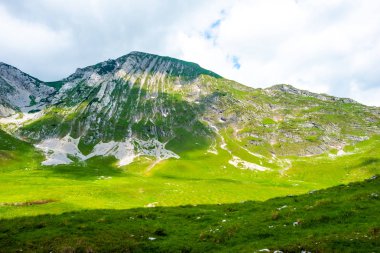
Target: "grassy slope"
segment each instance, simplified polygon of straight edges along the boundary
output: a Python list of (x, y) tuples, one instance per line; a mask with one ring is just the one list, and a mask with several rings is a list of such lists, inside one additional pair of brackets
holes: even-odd
[[(34, 205), (21, 207), (9, 205), (0, 206), (0, 217), (9, 218), (50, 213), (56, 214), (69, 211), (88, 209), (120, 209), (140, 207), (156, 202), (160, 206), (174, 206), (188, 204), (206, 204), (229, 203), (250, 200), (265, 200), (273, 197), (304, 193), (310, 190), (324, 188), (340, 184), (363, 179), (380, 172), (378, 153), (380, 142), (379, 138), (374, 138), (355, 147), (350, 148), (356, 153), (330, 159), (327, 155), (305, 158), (288, 158), (292, 163), (291, 169), (283, 172), (275, 168), (271, 171), (263, 172), (244, 170), (238, 169), (228, 164), (230, 157), (227, 151), (218, 148), (218, 155), (207, 153), (204, 148), (196, 149), (180, 153), (182, 158), (178, 160), (174, 159), (163, 161), (150, 170), (148, 169), (154, 161), (147, 158), (141, 158), (131, 165), (121, 168), (115, 166), (116, 160), (112, 158), (94, 158), (86, 162), (81, 162), (71, 165), (47, 166), (38, 166), (42, 158), (29, 144), (20, 144), (20, 150), (6, 150), (7, 145), (1, 148), (0, 153), (4, 156), (13, 155), (12, 159), (0, 159), (1, 166), (0, 189), (0, 203), (11, 203), (44, 200), (54, 200), (55, 202), (45, 205)], [(232, 147), (237, 155), (244, 157), (244, 151), (236, 147)], [(19, 141), (4, 134), (3, 140)]]
[(37, 168), (43, 159), (43, 155), (35, 150), (35, 149), (32, 145), (25, 142), (19, 140), (11, 136), (0, 129), (0, 174), (11, 172), (15, 170), (29, 170)]
[(374, 177), (363, 182), (339, 186), (303, 195), (277, 198), (262, 202), (248, 202), (237, 204), (144, 208), (125, 210), (89, 210), (61, 214), (0, 220), (0, 252), (52, 252), (204, 252), (256, 252), (261, 249), (280, 250), (287, 252), (299, 252), (303, 250), (314, 252), (377, 252), (380, 246), (380, 221), (378, 215), (380, 208), (380, 179)]

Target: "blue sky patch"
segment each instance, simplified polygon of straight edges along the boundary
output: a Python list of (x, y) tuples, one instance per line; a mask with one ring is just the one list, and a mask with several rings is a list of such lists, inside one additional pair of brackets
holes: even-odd
[(211, 29), (214, 29), (220, 26), (222, 20), (220, 19), (218, 19), (218, 20), (213, 23), (212, 22)]
[(233, 69), (234, 68), (239, 70), (241, 66), (240, 61), (239, 63), (239, 58), (236, 56), (232, 56), (231, 60), (233, 65)]

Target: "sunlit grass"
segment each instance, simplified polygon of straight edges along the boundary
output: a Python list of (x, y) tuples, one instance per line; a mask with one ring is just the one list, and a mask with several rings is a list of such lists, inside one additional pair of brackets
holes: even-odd
[[(264, 200), (278, 196), (304, 193), (311, 190), (323, 188), (339, 184), (363, 179), (380, 172), (378, 155), (379, 140), (377, 137), (351, 148), (353, 153), (342, 156), (331, 157), (324, 155), (303, 158), (287, 157), (291, 162), (291, 168), (282, 172), (277, 163), (268, 171), (254, 171), (238, 169), (229, 164), (230, 153), (218, 147), (218, 155), (207, 153), (206, 149), (193, 149), (181, 159), (171, 159), (160, 162), (153, 168), (149, 169), (154, 161), (148, 157), (141, 157), (130, 165), (120, 168), (115, 165), (117, 161), (113, 158), (96, 158), (70, 165), (46, 166), (39, 166), (42, 156), (27, 144), (22, 151), (6, 150), (1, 151), (3, 155), (10, 155), (11, 159), (1, 159), (0, 196), (0, 203), (11, 203), (50, 199), (56, 201), (45, 205), (20, 206), (0, 206), (0, 217), (8, 218), (49, 213), (60, 213), (68, 211), (87, 209), (121, 209), (146, 206), (150, 204), (160, 206), (175, 206), (187, 204), (206, 204), (229, 203), (251, 200)], [(243, 157), (248, 156), (246, 152), (235, 145), (229, 144), (235, 152)]]
[[(232, 204), (145, 208), (122, 210), (85, 210), (65, 213), (60, 215), (46, 215), (0, 220), (0, 251), (5, 252), (21, 251), (26, 252), (194, 252), (257, 252), (266, 248), (271, 251), (294, 252), (306, 251), (313, 252), (376, 252), (379, 247), (380, 224), (378, 219), (380, 179), (373, 178), (364, 182), (342, 185), (329, 189), (298, 196), (291, 196), (273, 199), (263, 202), (248, 202)], [(45, 205), (48, 209), (55, 208), (55, 203)]]

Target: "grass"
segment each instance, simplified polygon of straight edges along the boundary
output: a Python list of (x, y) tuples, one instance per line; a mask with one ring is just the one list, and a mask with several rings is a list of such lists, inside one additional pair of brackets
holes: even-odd
[[(162, 161), (150, 169), (154, 161), (149, 157), (140, 157), (134, 163), (120, 168), (116, 166), (116, 159), (109, 157), (96, 157), (83, 162), (78, 161), (72, 165), (42, 166), (38, 165), (43, 159), (42, 155), (34, 150), (32, 146), (3, 133), (4, 143), (1, 152), (0, 203), (32, 202), (42, 200), (55, 200), (47, 205), (30, 205), (22, 208), (12, 205), (0, 206), (0, 218), (9, 218), (45, 214), (59, 214), (64, 212), (88, 209), (122, 209), (140, 207), (155, 203), (159, 206), (174, 206), (190, 204), (207, 204), (230, 203), (251, 200), (266, 200), (270, 198), (292, 194), (300, 194), (313, 190), (364, 179), (380, 172), (378, 153), (380, 138), (374, 138), (347, 149), (354, 153), (341, 156), (330, 157), (326, 155), (302, 158), (296, 157), (286, 157), (290, 163), (285, 171), (279, 160), (271, 161), (267, 157), (261, 158), (251, 156), (251, 161), (248, 152), (226, 137), (226, 142), (235, 155), (256, 163), (262, 162), (263, 166), (270, 166), (271, 170), (262, 172), (238, 169), (228, 163), (231, 155), (217, 145), (218, 155), (207, 153), (206, 143), (200, 142), (187, 152), (183, 151), (180, 159), (171, 159)], [(6, 147), (19, 147), (19, 150), (6, 150)]]
[(17, 139), (0, 130), (0, 173), (3, 177), (7, 173), (11, 173), (15, 170), (26, 170), (38, 168), (43, 158), (42, 154), (36, 151), (32, 145)]
[[(375, 210), (379, 209), (377, 196), (379, 187), (378, 179), (297, 197), (283, 197), (289, 195), (298, 195), (313, 190), (364, 179), (380, 172), (380, 161), (379, 156), (380, 138), (377, 136), (344, 149), (347, 153), (341, 156), (334, 149), (329, 153), (311, 157), (288, 157), (271, 158), (269, 154), (259, 157), (250, 155), (242, 144), (230, 138), (231, 131), (219, 131), (231, 151), (236, 155), (248, 161), (268, 166), (271, 170), (263, 172), (237, 169), (228, 163), (231, 158), (229, 152), (221, 148), (221, 136), (217, 137), (216, 149), (217, 155), (207, 152), (209, 140), (184, 138), (174, 144), (168, 143), (168, 147), (175, 149), (182, 158), (165, 160), (148, 170), (154, 162), (151, 157), (140, 157), (134, 163), (120, 168), (116, 166), (117, 160), (111, 157), (95, 157), (84, 162), (78, 161), (70, 165), (40, 166), (43, 156), (30, 145), (0, 131), (0, 155), (0, 252), (30, 251), (35, 252), (92, 252), (147, 252), (203, 252), (207, 251), (250, 252), (265, 248), (294, 252), (303, 249), (320, 252), (336, 251), (371, 252), (378, 247), (379, 222)], [(178, 143), (191, 145), (191, 149), (182, 149)], [(144, 209), (143, 206), (159, 206), (151, 209)], [(251, 200), (266, 202), (245, 202)], [(301, 224), (293, 227), (295, 221)], [(284, 209), (276, 209), (286, 205)], [(157, 238), (151, 241), (149, 237)]]
[[(0, 252), (172, 252), (258, 252), (263, 249), (278, 250), (285, 252), (299, 252), (303, 250), (314, 252), (377, 252), (380, 246), (380, 223), (377, 212), (380, 208), (380, 178), (374, 177), (363, 182), (342, 185), (327, 189), (298, 196), (291, 196), (271, 199), (264, 202), (247, 202), (235, 204), (211, 205), (192, 205), (172, 207), (141, 208), (126, 210), (86, 210), (55, 215), (44, 215), (0, 220)], [(55, 203), (48, 203), (45, 208), (49, 208)], [(17, 208), (29, 208), (25, 206)]]
[[(341, 156), (337, 156), (326, 154), (313, 157), (312, 159), (297, 157), (292, 157), (292, 166), (286, 173), (290, 179), (293, 179), (307, 181), (317, 181), (325, 187), (332, 186), (330, 185), (338, 182), (345, 183), (354, 181), (358, 178), (367, 177), (377, 173), (380, 167), (379, 152), (379, 148), (380, 140), (378, 136), (374, 138), (360, 143), (354, 146), (346, 146), (345, 148), (346, 154)], [(332, 154), (336, 152), (333, 150)]]

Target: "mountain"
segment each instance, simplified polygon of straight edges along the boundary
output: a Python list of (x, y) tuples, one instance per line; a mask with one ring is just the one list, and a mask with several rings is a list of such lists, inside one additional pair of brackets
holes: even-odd
[[(196, 64), (172, 58), (138, 52), (133, 52), (122, 57), (79, 69), (66, 78), (53, 82), (44, 82), (4, 63), (0, 66), (0, 251), (109, 252), (164, 252), (253, 251), (268, 252), (325, 251), (350, 252), (373, 251), (378, 248), (379, 223), (375, 212), (378, 208), (380, 161), (380, 108), (366, 106), (349, 99), (313, 93), (282, 83), (265, 89), (254, 89), (227, 79)], [(365, 179), (362, 183), (346, 184)]]
[(46, 85), (39, 80), (24, 73), (16, 68), (4, 63), (0, 63), (0, 117), (10, 116), (17, 111), (26, 112), (34, 111), (43, 109), (48, 103), (47, 99), (54, 93), (55, 89)]
[(265, 89), (254, 89), (226, 79), (215, 73), (202, 68), (197, 64), (166, 57), (139, 52), (132, 52), (124, 56), (79, 69), (67, 78), (49, 83), (40, 81), (6, 64), (0, 64), (0, 125), (7, 132), (34, 145), (45, 152), (46, 158), (43, 165), (66, 164), (99, 156), (116, 156), (121, 167), (144, 157), (156, 158), (152, 165), (169, 158), (182, 159), (197, 150), (218, 156), (229, 157), (226, 165), (244, 169), (265, 170), (275, 167), (284, 168), (289, 166), (285, 156), (311, 156), (324, 153), (342, 156), (344, 147), (380, 135), (380, 108), (364, 106), (350, 99), (314, 93), (297, 89), (289, 85), (278, 85)]

